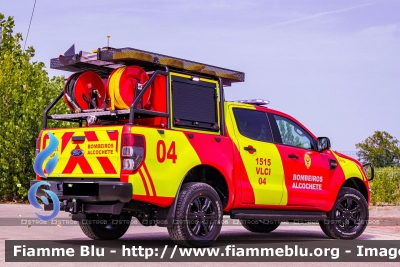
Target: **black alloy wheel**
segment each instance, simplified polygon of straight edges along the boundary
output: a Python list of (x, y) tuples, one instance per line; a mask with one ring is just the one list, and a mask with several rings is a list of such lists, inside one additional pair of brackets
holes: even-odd
[(342, 231), (346, 231), (346, 232), (354, 230), (360, 223), (361, 213), (361, 208), (360, 203), (359, 203), (351, 198), (344, 198), (339, 202), (335, 205), (335, 209), (334, 218), (337, 222), (337, 227)]
[(210, 245), (218, 238), (222, 225), (223, 210), (220, 198), (214, 189), (214, 188), (207, 184), (198, 182), (192, 182), (181, 185), (182, 187), (177, 198), (174, 224), (170, 227), (168, 227), (169, 234), (172, 240), (179, 245), (189, 247), (205, 247)]
[(359, 191), (352, 188), (344, 187), (339, 192), (337, 199), (331, 211), (327, 213), (327, 220), (321, 221), (319, 223), (323, 231), (328, 237), (336, 239), (355, 239), (363, 233), (367, 225), (369, 217), (368, 205), (366, 200), (362, 194)]
[(207, 196), (198, 196), (192, 201), (188, 207), (188, 227), (190, 232), (194, 235), (198, 237), (204, 237), (208, 235), (212, 231), (215, 226), (217, 222), (216, 204)]

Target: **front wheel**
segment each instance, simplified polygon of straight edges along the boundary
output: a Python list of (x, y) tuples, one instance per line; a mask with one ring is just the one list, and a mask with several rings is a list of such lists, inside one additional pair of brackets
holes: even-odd
[(361, 193), (353, 188), (343, 187), (339, 192), (337, 199), (331, 211), (327, 213), (327, 220), (321, 221), (319, 223), (322, 230), (329, 237), (335, 239), (355, 239), (363, 233), (367, 225), (369, 217), (369, 214), (367, 202)]
[(216, 240), (220, 232), (222, 224), (222, 215), (223, 217), (222, 205), (219, 197), (215, 190), (210, 186), (204, 183), (188, 183), (183, 185), (178, 197), (174, 223), (172, 227), (168, 227), (169, 234), (172, 240), (179, 245), (190, 247), (203, 247), (208, 246)]
[(99, 240), (108, 240), (117, 239), (123, 236), (129, 228), (132, 216), (130, 215), (120, 215), (98, 214), (87, 214), (87, 219), (79, 222), (81, 229), (86, 236), (92, 239)]

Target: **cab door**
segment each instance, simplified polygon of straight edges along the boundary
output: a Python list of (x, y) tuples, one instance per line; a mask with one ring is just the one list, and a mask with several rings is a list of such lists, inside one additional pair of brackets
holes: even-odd
[(331, 179), (329, 168), (329, 161), (328, 157), (325, 153), (316, 151), (316, 140), (302, 127), (291, 119), (275, 114), (269, 114), (269, 118), (271, 122), (272, 127), (276, 129), (274, 132), (274, 137), (282, 158), (285, 174), (285, 178), (288, 194), (288, 206), (296, 206), (319, 207), (325, 204), (328, 196)]
[(267, 205), (286, 205), (287, 199), (287, 195), (284, 178), (283, 165), (277, 148), (273, 143), (271, 128), (266, 113), (258, 110), (240, 107), (233, 107), (231, 110), (234, 120), (233, 124), (237, 147), (242, 161), (240, 172), (241, 192), (241, 202), (246, 204)]

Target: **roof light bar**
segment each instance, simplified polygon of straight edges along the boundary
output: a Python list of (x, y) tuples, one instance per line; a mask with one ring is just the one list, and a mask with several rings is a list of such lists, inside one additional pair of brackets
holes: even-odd
[(262, 106), (267, 105), (271, 102), (267, 100), (257, 99), (252, 99), (250, 100), (240, 100), (236, 102), (247, 104)]

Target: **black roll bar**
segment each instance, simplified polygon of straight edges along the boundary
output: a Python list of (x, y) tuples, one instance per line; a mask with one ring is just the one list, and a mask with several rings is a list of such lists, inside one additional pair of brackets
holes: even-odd
[[(166, 97), (166, 108), (168, 116), (167, 119), (167, 129), (170, 129), (171, 127), (171, 120), (172, 120), (169, 115), (171, 114), (170, 111), (170, 91), (171, 93), (170, 87), (170, 83), (171, 83), (170, 79), (170, 75), (167, 75), (166, 78), (166, 84), (167, 82), (166, 88), (167, 92)], [(166, 72), (169, 73), (169, 68), (166, 66), (165, 65)]]
[(223, 82), (221, 78), (219, 78), (219, 86), (220, 104), (220, 132), (222, 136), (224, 136), (226, 135), (225, 130), (226, 132), (225, 125), (225, 121), (224, 106), (225, 98), (224, 93)]
[[(133, 102), (130, 107), (129, 124), (133, 125), (134, 123), (134, 119), (135, 107), (141, 99), (144, 93), (149, 89), (153, 82), (155, 78), (159, 75), (169, 76), (169, 71), (167, 67), (166, 71), (158, 70), (155, 71), (152, 76), (146, 83), (146, 84), (142, 89), (138, 96), (135, 96), (135, 100)], [(169, 100), (167, 103), (167, 111), (166, 115), (168, 115), (168, 117), (170, 113), (169, 108)], [(169, 99), (169, 94), (170, 94), (169, 90), (169, 86), (167, 83), (167, 99)], [(168, 80), (167, 78), (167, 82), (168, 84)]]
[(48, 113), (54, 106), (63, 96), (64, 95), (64, 91), (62, 90), (52, 102), (48, 105), (44, 111), (43, 119), (42, 124), (42, 129), (46, 129), (47, 127), (47, 119)]

